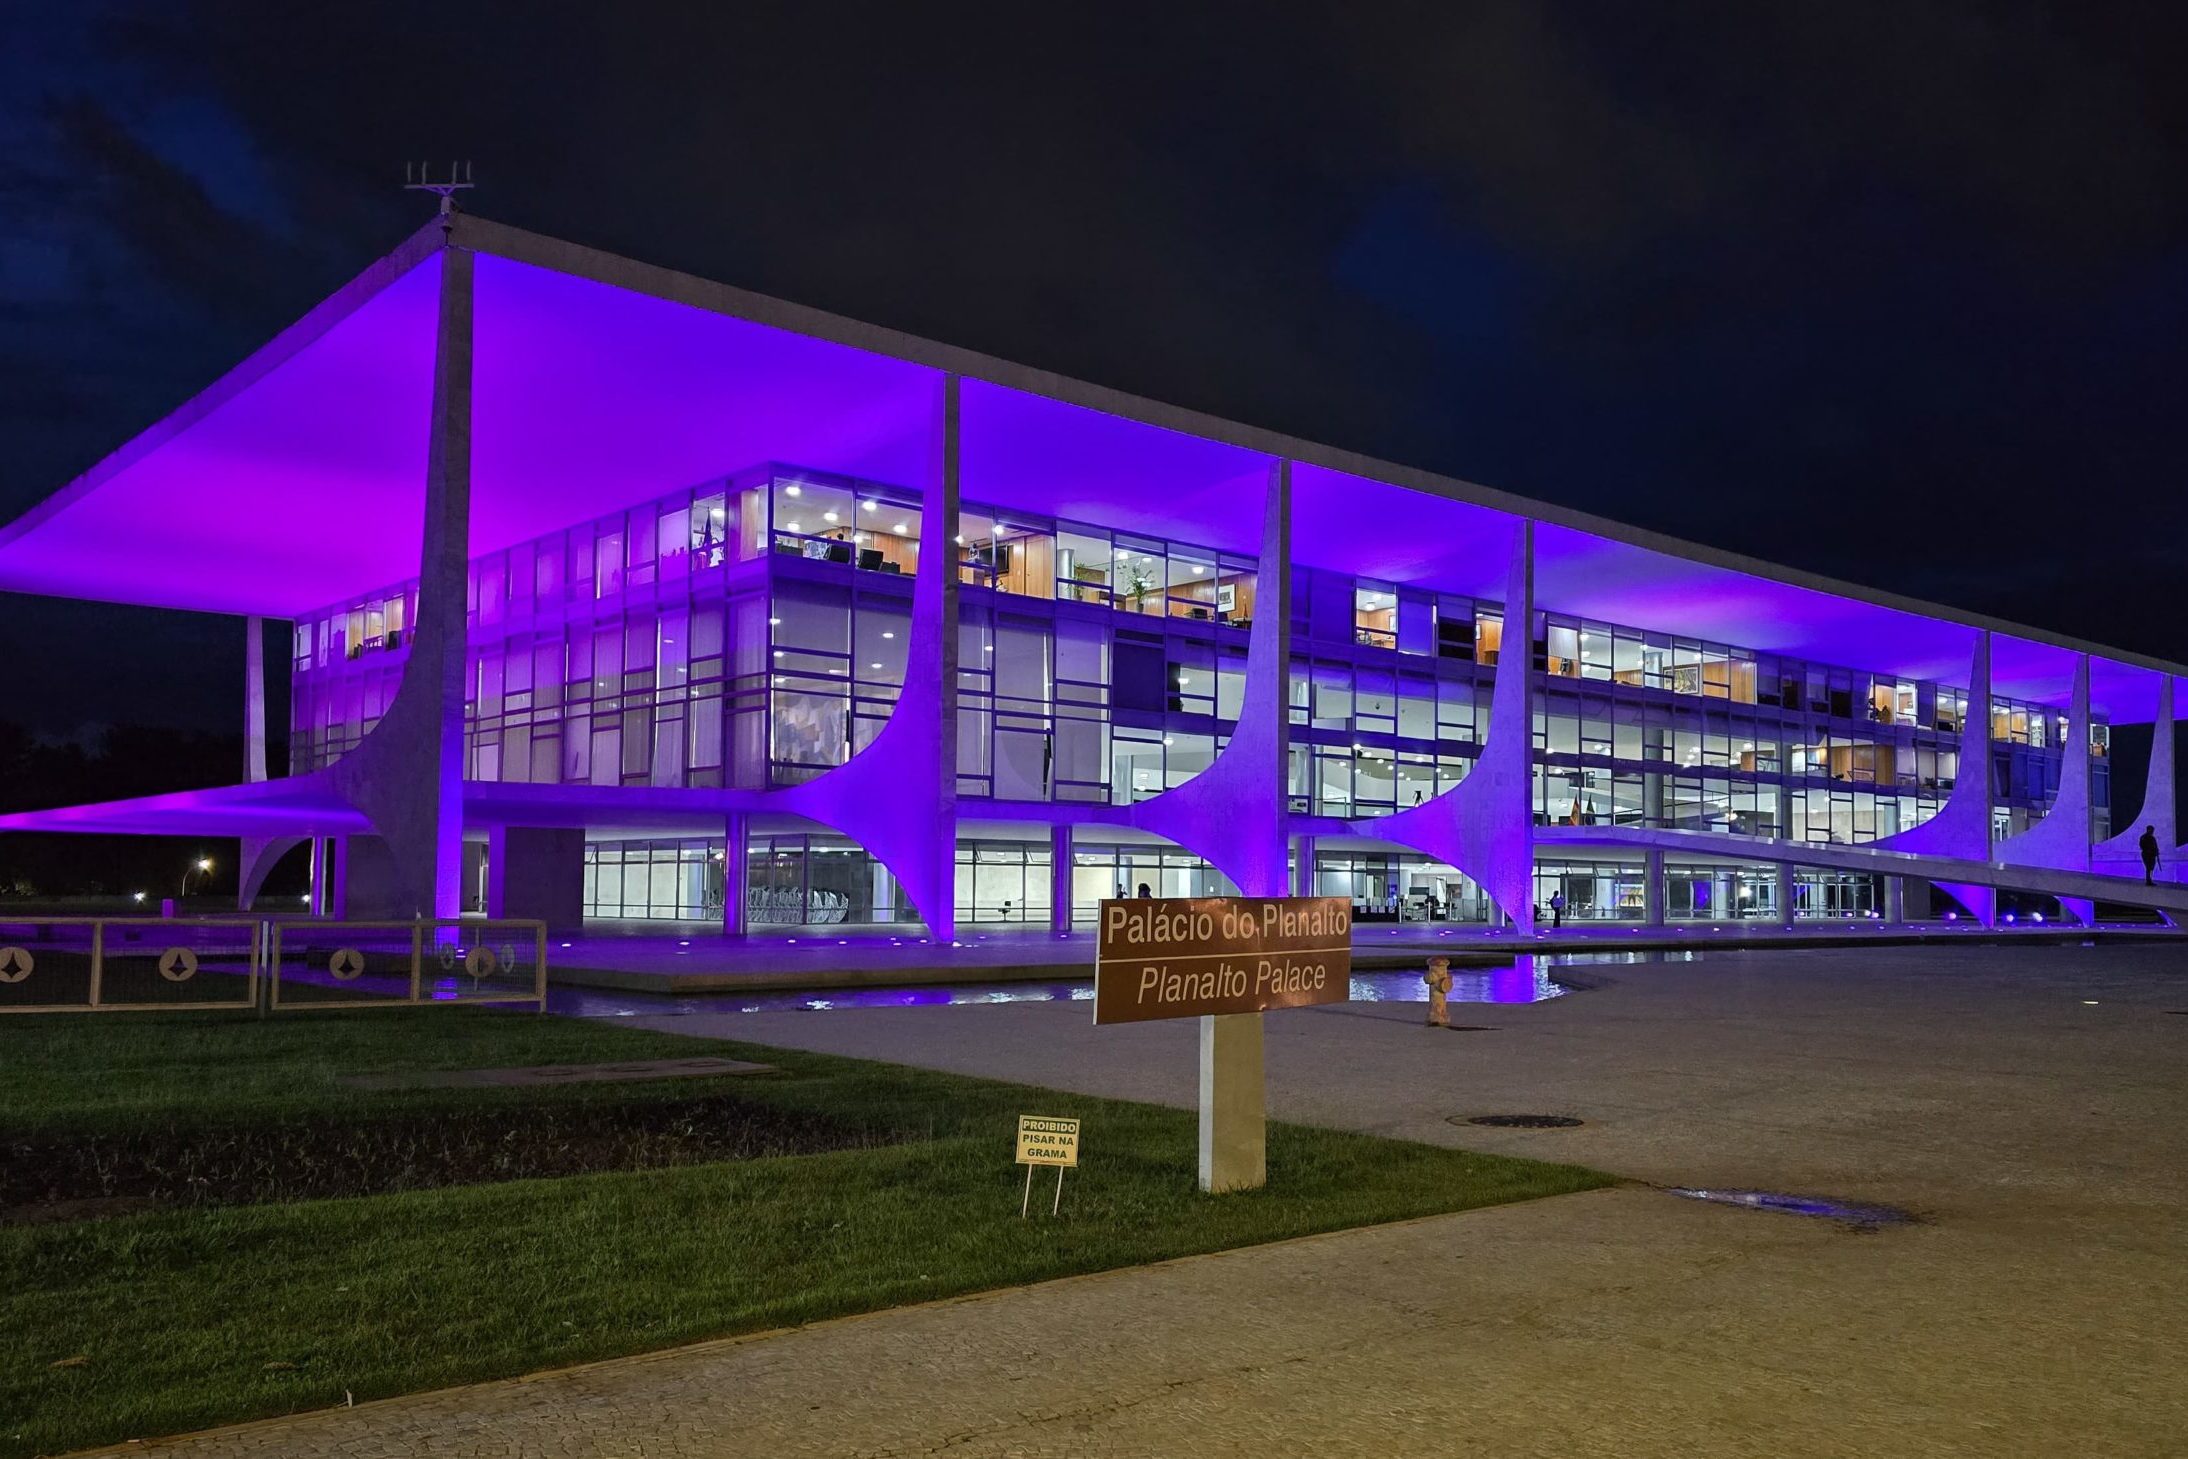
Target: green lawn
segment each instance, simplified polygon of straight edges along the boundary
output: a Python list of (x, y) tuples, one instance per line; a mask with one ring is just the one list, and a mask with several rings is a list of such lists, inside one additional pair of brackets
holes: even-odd
[[(694, 1083), (363, 1095), (334, 1084), (336, 1073), (406, 1067), (476, 1067), (722, 1053), (774, 1063), (784, 1072), (731, 1081), (750, 1097), (904, 1133), (909, 1143), (801, 1156), (273, 1205), (176, 1210), (0, 1232), (0, 1454), (24, 1456), (471, 1381), (987, 1288), (1604, 1185), (1595, 1172), (1300, 1127), (1272, 1125), (1267, 1188), (1214, 1199), (1195, 1191), (1192, 1114), (885, 1065), (648, 1033), (603, 1023), (469, 1010), (429, 1009), (230, 1020), (212, 1015), (65, 1017), (0, 1022), (0, 1128), (17, 1132), (272, 1120), (496, 1099), (520, 1120), (525, 1100), (689, 1096)], [(1082, 1116), (1085, 1162), (1066, 1185), (1062, 1220), (1021, 1221), (1012, 1129), (1018, 1112)]]

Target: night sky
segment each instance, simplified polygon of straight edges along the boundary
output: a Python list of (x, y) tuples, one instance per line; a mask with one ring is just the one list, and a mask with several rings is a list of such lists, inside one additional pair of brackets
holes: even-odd
[[(0, 518), (13, 517), (206, 384), (420, 224), (430, 207), (399, 187), (406, 157), (474, 158), (479, 214), (1130, 391), (1787, 563), (2176, 659), (2188, 659), (2184, 379), (2188, 379), (2188, 7), (1947, 3), (1318, 6), (1291, 19), (1266, 6), (971, 6), (395, 4), (0, 4)], [(242, 653), (239, 622), (0, 597), (1, 714), (58, 734), (91, 720), (235, 729)]]

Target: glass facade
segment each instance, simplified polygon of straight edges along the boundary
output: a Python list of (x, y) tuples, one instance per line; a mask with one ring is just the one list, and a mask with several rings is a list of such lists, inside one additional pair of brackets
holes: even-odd
[[(465, 776), (472, 781), (596, 787), (750, 788), (794, 786), (844, 763), (881, 732), (905, 684), (913, 582), (923, 550), (952, 552), (960, 579), (956, 772), (959, 797), (1015, 803), (1125, 805), (1182, 785), (1210, 765), (1240, 719), (1260, 568), (1252, 558), (1173, 540), (968, 502), (954, 543), (922, 543), (919, 494), (900, 488), (771, 463), (482, 556), (469, 574)], [(1356, 821), (1415, 807), (1463, 782), (1482, 750), (1496, 673), (1518, 666), (1535, 674), (1532, 799), (1536, 824), (1706, 831), (1790, 842), (1860, 845), (1917, 826), (1938, 812), (1959, 777), (1966, 695), (1956, 688), (1538, 610), (1521, 656), (1510, 654), (1502, 603), (1295, 566), (1292, 585), (1288, 807), (1294, 815)], [(416, 587), (401, 583), (303, 617), (295, 624), (292, 765), (301, 771), (332, 763), (379, 720), (401, 679)], [(746, 914), (756, 924), (895, 923), (913, 915), (866, 852), (816, 835), (754, 847)], [(596, 916), (637, 921), (718, 917), (725, 892), (699, 841), (597, 843), (587, 854), (586, 907)], [(1490, 914), (1479, 888), (1452, 869), (1394, 852), (1318, 861), (1316, 886), (1351, 898), (1366, 920), (1474, 920)], [(1995, 698), (1989, 766), (2000, 836), (2039, 822), (2058, 791), (2065, 721), (2057, 710)], [(960, 843), (956, 912), (967, 923), (1047, 923), (1053, 914), (1048, 844)], [(1678, 922), (1783, 916), (1776, 877), (1754, 869), (1667, 867), (1663, 913)], [(1184, 852), (1074, 850), (1073, 919), (1119, 888), (1205, 889), (1220, 879)], [(1568, 921), (1635, 920), (1645, 901), (1636, 865), (1544, 858), (1535, 878), (1540, 905), (1561, 893)], [(1805, 871), (1793, 890), (1793, 916), (1866, 915), (1877, 906), (1871, 879)], [(2109, 834), (2108, 726), (2092, 724), (2092, 836)]]

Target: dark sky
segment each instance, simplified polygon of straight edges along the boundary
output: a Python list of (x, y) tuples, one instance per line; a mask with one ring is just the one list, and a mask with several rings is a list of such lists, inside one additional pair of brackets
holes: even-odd
[[(2188, 6), (1941, 3), (1528, 4), (1063, 6), (631, 4), (0, 4), (0, 517), (14, 515), (197, 390), (416, 227), (428, 210), (398, 187), (405, 157), (475, 158), (480, 214), (1080, 377), (1791, 564), (2182, 659), (2188, 356)], [(94, 719), (233, 726), (242, 649), (237, 622), (0, 598), (7, 713), (56, 729)]]

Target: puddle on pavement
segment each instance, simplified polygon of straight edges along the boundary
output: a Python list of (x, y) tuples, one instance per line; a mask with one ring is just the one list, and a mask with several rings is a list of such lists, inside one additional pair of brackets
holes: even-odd
[(1844, 1224), (1866, 1228), (1911, 1223), (1917, 1219), (1910, 1213), (1890, 1206), (1842, 1201), (1831, 1198), (1747, 1189), (1665, 1187), (1668, 1193), (1684, 1198), (1771, 1212), (1832, 1220)]

